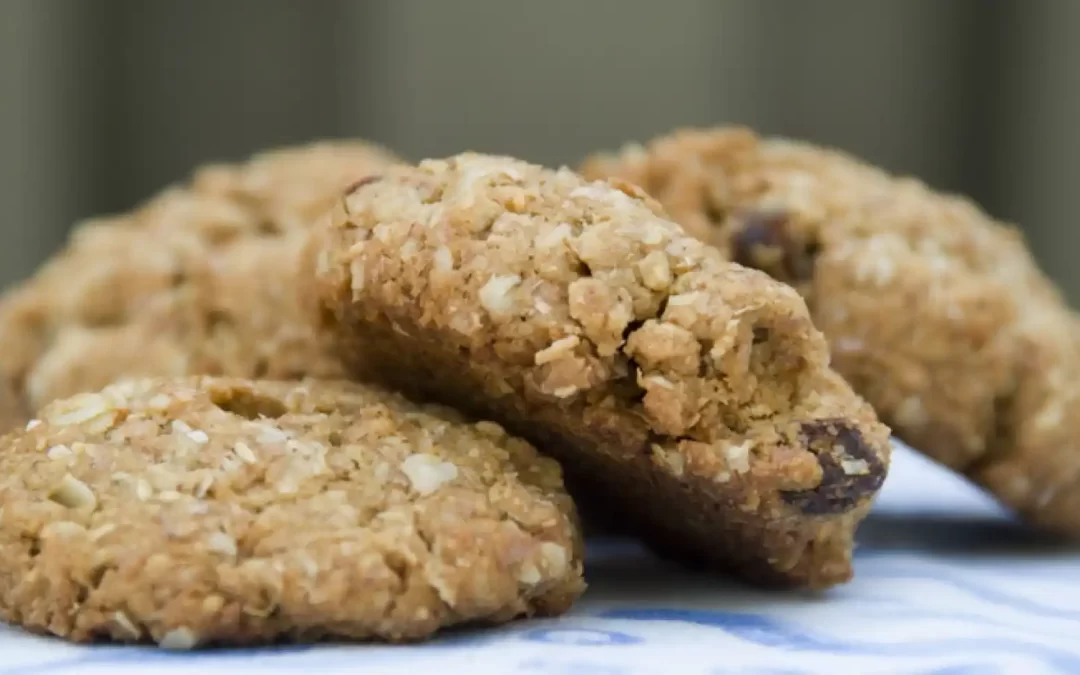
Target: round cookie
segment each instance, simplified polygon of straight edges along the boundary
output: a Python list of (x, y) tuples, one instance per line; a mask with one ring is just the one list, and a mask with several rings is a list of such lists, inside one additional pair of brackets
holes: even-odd
[(0, 552), (0, 617), (29, 629), (77, 640), (151, 641), (168, 648), (330, 638), (408, 640), (426, 637), (443, 627), (470, 622), (500, 622), (527, 615), (565, 612), (582, 590), (581, 547), (572, 504), (563, 490), (559, 466), (490, 422), (466, 423), (449, 411), (417, 407), (394, 393), (345, 383), (287, 383), (204, 377), (167, 380), (133, 380), (49, 404), (26, 430), (5, 436), (0, 454)]
[(796, 291), (758, 272), (731, 263), (660, 215), (642, 193), (584, 181), (569, 170), (552, 171), (507, 158), (468, 154), (389, 169), (352, 190), (313, 235), (306, 259), (310, 301), (352, 372), (495, 419), (560, 459), (584, 499), (612, 504), (617, 514), (660, 551), (735, 572), (761, 583), (823, 587), (849, 579), (853, 531), (884, 479), (889, 459), (888, 430), (827, 364), (827, 348)]
[(360, 142), (319, 143), (260, 154), (240, 165), (211, 165), (197, 170), (187, 185), (171, 187), (128, 214), (92, 220), (75, 227), (66, 246), (31, 279), (0, 300), (0, 353), (0, 379), (7, 382), (29, 412), (52, 400), (80, 392), (97, 390), (120, 377), (219, 374), (258, 378), (338, 377), (342, 368), (315, 339), (295, 296), (297, 257), (307, 227), (333, 204), (347, 186), (397, 160), (379, 147)]
[(187, 265), (184, 284), (141, 300), (139, 314), (120, 323), (89, 327), (74, 323), (58, 333), (26, 374), (24, 390), (35, 407), (49, 401), (100, 388), (122, 377), (146, 377), (203, 374), (272, 379), (339, 379), (344, 371), (300, 307), (296, 289), (298, 254), (306, 238), (301, 231), (273, 237), (240, 239), (226, 247), (206, 251), (204, 257)]
[(1072, 536), (1080, 536), (1080, 351), (1078, 321), (1030, 255), (1018, 231), (996, 221), (963, 198), (936, 193), (915, 179), (897, 178), (842, 153), (784, 139), (761, 138), (742, 128), (685, 130), (613, 154), (601, 154), (587, 160), (581, 170), (587, 177), (623, 179), (643, 188), (691, 232), (720, 249), (728, 258), (760, 269), (798, 288), (807, 300), (815, 322), (830, 340), (833, 365), (907, 442), (948, 467), (967, 474), (1035, 524)]

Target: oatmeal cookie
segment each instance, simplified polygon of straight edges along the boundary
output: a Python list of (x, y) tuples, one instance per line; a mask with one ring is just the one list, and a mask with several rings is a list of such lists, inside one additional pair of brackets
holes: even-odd
[(251, 381), (231, 378), (135, 379), (47, 405), (25, 430), (5, 436), (0, 454), (0, 616), (15, 625), (76, 640), (150, 641), (167, 648), (329, 638), (408, 640), (426, 637), (443, 627), (470, 622), (504, 622), (519, 616), (564, 612), (583, 589), (580, 542), (572, 503), (563, 490), (559, 465), (490, 422), (466, 423), (450, 411), (416, 406), (395, 394), (348, 383)]
[(641, 191), (585, 181), (569, 170), (552, 171), (507, 158), (466, 154), (390, 169), (352, 190), (311, 237), (304, 276), (321, 325), (352, 372), (497, 420), (560, 459), (585, 498), (614, 504), (621, 517), (660, 551), (723, 568), (762, 583), (823, 587), (849, 579), (852, 534), (883, 480), (889, 460), (888, 430), (827, 364), (827, 348), (796, 291), (760, 273), (729, 262), (663, 217)]
[(92, 220), (76, 226), (67, 245), (32, 278), (0, 300), (0, 379), (8, 382), (25, 409), (31, 412), (51, 400), (101, 388), (120, 377), (213, 374), (275, 379), (339, 377), (342, 368), (315, 339), (298, 306), (295, 291), (297, 256), (308, 226), (333, 204), (348, 185), (397, 160), (381, 148), (358, 142), (322, 143), (259, 154), (245, 164), (208, 166), (197, 170), (187, 185), (170, 187), (129, 214)]
[(895, 177), (845, 154), (779, 138), (761, 138), (744, 129), (684, 130), (614, 155), (596, 155), (581, 168), (586, 177), (624, 179), (648, 191), (679, 223), (736, 262), (759, 268), (801, 290), (817, 325), (830, 340), (833, 365), (904, 440), (943, 464), (974, 479), (1036, 525), (1080, 537), (1080, 335), (1077, 318), (1037, 266), (1016, 229), (994, 220), (967, 199), (935, 192), (916, 179)]

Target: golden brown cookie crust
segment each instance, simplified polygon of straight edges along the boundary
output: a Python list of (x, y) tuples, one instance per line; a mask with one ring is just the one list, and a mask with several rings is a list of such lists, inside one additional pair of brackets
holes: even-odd
[(76, 640), (152, 641), (169, 648), (327, 638), (408, 640), (426, 637), (443, 627), (469, 622), (499, 622), (534, 613), (564, 612), (582, 590), (581, 547), (572, 504), (563, 490), (559, 466), (490, 422), (466, 423), (449, 411), (417, 407), (395, 394), (342, 382), (283, 383), (207, 378), (136, 380), (49, 404), (27, 430), (6, 436), (0, 456), (0, 551), (0, 616), (14, 624)]
[(312, 284), (310, 294), (326, 331), (337, 339), (341, 356), (357, 373), (497, 419), (557, 457), (585, 485), (583, 496), (608, 499), (660, 549), (734, 570), (756, 581), (823, 587), (849, 578), (852, 535), (883, 479), (889, 459), (888, 433), (871, 411), (827, 365), (826, 345), (796, 291), (759, 273), (728, 262), (657, 213), (654, 205), (633, 189), (586, 182), (568, 170), (552, 171), (507, 158), (467, 154), (410, 167), (393, 167), (347, 194), (326, 226), (315, 231), (307, 258)]
[(939, 462), (973, 477), (1033, 522), (1064, 533), (1080, 535), (1080, 382), (1080, 343), (1075, 318), (1049, 280), (1039, 270), (1016, 229), (995, 221), (967, 199), (937, 193), (914, 179), (893, 177), (848, 155), (785, 139), (761, 138), (745, 128), (684, 130), (614, 154), (599, 154), (586, 161), (581, 171), (591, 178), (617, 178), (641, 186), (696, 236), (715, 245), (730, 259), (765, 270), (778, 279), (795, 285), (806, 297), (816, 324), (829, 338), (834, 366), (904, 439)]
[(258, 378), (340, 377), (342, 368), (314, 337), (296, 299), (297, 256), (307, 228), (335, 202), (347, 186), (397, 160), (383, 148), (362, 142), (322, 142), (260, 154), (240, 164), (206, 166), (197, 170), (187, 184), (167, 189), (130, 213), (77, 224), (65, 248), (46, 263), (34, 277), (0, 301), (0, 363), (0, 376), (9, 381), (30, 411), (54, 399), (99, 389), (119, 377), (218, 374)]

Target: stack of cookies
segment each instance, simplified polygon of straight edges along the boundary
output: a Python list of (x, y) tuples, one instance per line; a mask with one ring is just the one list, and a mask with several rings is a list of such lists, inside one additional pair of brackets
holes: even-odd
[(1068, 534), (1080, 533), (1080, 451), (1071, 449), (1071, 420), (1079, 418), (1080, 325), (1012, 232), (969, 204), (824, 150), (728, 129), (687, 132), (588, 159), (577, 173), (474, 152), (411, 164), (367, 143), (325, 143), (262, 154), (241, 165), (207, 167), (130, 214), (77, 225), (66, 248), (0, 301), (0, 483), (0, 617), (30, 630), (79, 640), (147, 641), (169, 648), (326, 638), (415, 640), (449, 626), (564, 613), (584, 589), (581, 524), (574, 504), (615, 513), (626, 531), (671, 559), (770, 587), (826, 588), (850, 579), (854, 533), (888, 473), (890, 425), (928, 455), (980, 482), (1037, 525)]

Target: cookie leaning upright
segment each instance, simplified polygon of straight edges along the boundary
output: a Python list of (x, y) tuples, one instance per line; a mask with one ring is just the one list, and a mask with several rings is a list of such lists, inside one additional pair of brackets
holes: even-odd
[(419, 407), (392, 393), (342, 382), (273, 383), (222, 378), (186, 378), (174, 380), (137, 380), (49, 404), (26, 430), (5, 436), (0, 454), (0, 551), (0, 617), (29, 629), (77, 640), (152, 641), (169, 648), (342, 637), (400, 640), (426, 637), (442, 627), (468, 622), (501, 622), (522, 615), (564, 612), (581, 591), (581, 545), (572, 504), (563, 490), (559, 466), (492, 423), (465, 424), (451, 412)]
[(830, 341), (833, 365), (907, 442), (944, 465), (968, 475), (1036, 525), (1080, 537), (1080, 350), (1080, 322), (1037, 266), (1017, 229), (998, 222), (963, 197), (938, 193), (915, 179), (895, 177), (846, 154), (783, 138), (763, 138), (744, 128), (686, 129), (616, 153), (594, 155), (581, 168), (588, 177), (627, 179), (645, 190), (692, 233), (722, 250), (729, 259), (761, 269), (801, 290), (816, 322)]
[(560, 459), (589, 498), (605, 499), (659, 550), (738, 572), (759, 582), (822, 587), (849, 579), (852, 535), (884, 477), (889, 459), (888, 431), (827, 365), (827, 349), (796, 292), (761, 273), (729, 263), (654, 210), (642, 194), (584, 180), (568, 170), (552, 171), (507, 158), (467, 154), (389, 170), (355, 188), (313, 235), (306, 261), (323, 328), (337, 339), (338, 355), (362, 375), (496, 419)]

